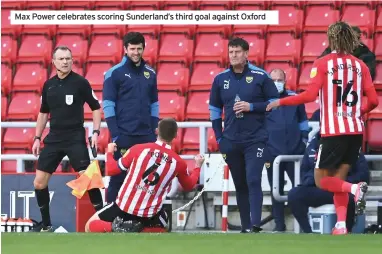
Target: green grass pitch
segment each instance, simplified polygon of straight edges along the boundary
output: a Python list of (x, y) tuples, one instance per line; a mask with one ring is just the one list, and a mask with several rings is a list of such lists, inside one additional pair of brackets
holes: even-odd
[(325, 235), (267, 234), (225, 234), (197, 233), (193, 234), (183, 233), (155, 234), (90, 234), (72, 233), (66, 234), (44, 233), (3, 233), (1, 237), (2, 254), (126, 254), (197, 254), (201, 253), (210, 254), (305, 254), (364, 254), (381, 253), (382, 247), (382, 235), (356, 235), (338, 236)]

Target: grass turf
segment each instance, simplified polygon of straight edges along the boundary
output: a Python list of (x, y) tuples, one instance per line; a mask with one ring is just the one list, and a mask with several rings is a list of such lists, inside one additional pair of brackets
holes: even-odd
[(72, 233), (66, 234), (42, 233), (6, 233), (1, 235), (2, 254), (8, 254), (97, 254), (160, 254), (164, 253), (195, 254), (203, 253), (208, 254), (271, 254), (275, 253), (280, 254), (341, 254), (380, 253), (382, 246), (382, 235), (352, 235), (342, 236), (320, 235), (270, 234), (207, 234), (199, 233), (193, 234), (181, 233), (159, 234), (91, 234)]

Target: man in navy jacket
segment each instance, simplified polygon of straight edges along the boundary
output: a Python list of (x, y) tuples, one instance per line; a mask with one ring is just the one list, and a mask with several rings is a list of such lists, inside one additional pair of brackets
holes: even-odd
[[(315, 184), (314, 175), (315, 160), (316, 160), (320, 136), (318, 133), (311, 141), (305, 152), (301, 166), (301, 185), (291, 189), (288, 194), (288, 204), (292, 213), (299, 223), (301, 228), (304, 233), (311, 233), (312, 231), (308, 217), (308, 211), (309, 207), (318, 207), (327, 204), (333, 204), (333, 193), (317, 188)], [(347, 181), (351, 183), (357, 183), (361, 181), (369, 183), (370, 177), (366, 159), (363, 153), (360, 153), (357, 163), (351, 169), (348, 175)], [(349, 193), (349, 201), (346, 224), (349, 232), (350, 232), (354, 224), (355, 209), (354, 196)]]
[[(267, 170), (267, 174), (270, 186), (273, 187), (273, 160), (279, 155), (300, 155), (304, 154), (309, 133), (309, 129), (307, 117), (304, 104), (296, 106), (284, 106), (272, 111), (267, 119), (267, 128), (269, 135), (267, 146), (266, 166)], [(294, 92), (285, 89), (286, 81), (286, 75), (284, 71), (280, 69), (275, 69), (271, 71), (270, 75), (276, 86), (280, 94), (280, 99), (289, 96), (295, 96)], [(278, 202), (272, 197), (272, 212), (275, 222), (275, 226), (274, 231), (281, 232), (286, 230), (284, 211), (284, 202)], [(283, 195), (284, 181), (284, 172), (286, 172), (293, 183), (294, 181), (294, 162), (283, 162), (280, 164), (279, 185), (280, 194)]]
[[(261, 177), (264, 164), (264, 154), (265, 144), (267, 140), (267, 132), (265, 127), (266, 107), (271, 100), (280, 97), (273, 82), (265, 71), (250, 64), (247, 62), (249, 46), (248, 42), (240, 38), (234, 38), (228, 44), (229, 48), (230, 68), (217, 75), (213, 82), (210, 95), (209, 106), (214, 133), (219, 146), (220, 151), (223, 155), (229, 167), (235, 187), (237, 202), (239, 209), (241, 221), (242, 231), (244, 233), (252, 231), (257, 232), (261, 230), (260, 226), (263, 198), (261, 186)], [(223, 107), (225, 116), (224, 125), (224, 133), (222, 130), (222, 113)]]
[[(145, 38), (141, 33), (135, 32), (130, 32), (123, 38), (125, 55), (120, 63), (114, 66), (106, 72), (103, 89), (103, 108), (107, 124), (113, 140), (117, 145), (118, 150), (113, 156), (117, 160), (131, 147), (136, 144), (152, 142), (156, 141), (155, 129), (157, 128), (159, 119), (159, 109), (157, 83), (157, 77), (155, 71), (148, 65), (142, 57), (145, 45)], [(119, 175), (111, 177), (106, 197), (108, 202), (114, 201), (125, 178), (125, 172)]]

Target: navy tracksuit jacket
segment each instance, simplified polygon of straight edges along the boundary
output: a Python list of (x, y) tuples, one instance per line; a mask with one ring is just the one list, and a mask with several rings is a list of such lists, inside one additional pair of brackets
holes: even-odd
[[(312, 233), (308, 218), (308, 211), (309, 207), (318, 207), (327, 204), (333, 204), (333, 193), (317, 188), (315, 184), (314, 175), (314, 170), (316, 158), (319, 146), (319, 140), (320, 136), (318, 133), (312, 140), (306, 149), (301, 166), (301, 185), (296, 187), (289, 191), (288, 196), (288, 204), (292, 213), (299, 223), (303, 232), (308, 233)], [(369, 182), (370, 178), (367, 162), (364, 154), (360, 153), (358, 161), (350, 170), (347, 181), (353, 183), (357, 183), (362, 181)], [(349, 201), (347, 215), (347, 222), (346, 222), (348, 230), (350, 233), (354, 223), (355, 209), (354, 196), (349, 193)]]
[[(104, 79), (103, 92), (103, 108), (108, 128), (111, 133), (113, 141), (117, 144), (118, 150), (113, 156), (117, 160), (132, 146), (138, 144), (152, 142), (156, 141), (155, 130), (158, 126), (159, 116), (159, 109), (157, 83), (157, 77), (155, 71), (142, 60), (141, 64), (137, 67), (126, 55), (120, 63), (114, 66), (106, 72)], [(107, 201), (110, 202), (114, 201), (124, 180), (126, 173), (121, 174), (110, 178), (109, 186), (107, 190)]]
[[(284, 106), (272, 111), (267, 118), (267, 127), (269, 138), (268, 137), (267, 147), (266, 166), (269, 183), (272, 189), (273, 183), (273, 160), (279, 155), (300, 155), (304, 154), (309, 133), (309, 129), (307, 117), (304, 104), (296, 106)], [(284, 208), (284, 203), (276, 201), (272, 195), (272, 214), (275, 220), (276, 228), (277, 231), (285, 231)], [(289, 178), (294, 182), (294, 162), (283, 162), (280, 164), (279, 183), (279, 189), (282, 196), (284, 193), (284, 172), (287, 172)], [(280, 95), (281, 98), (295, 95), (294, 92), (285, 90)]]
[[(271, 100), (279, 98), (279, 94), (273, 82), (265, 71), (248, 63), (245, 66), (243, 73), (238, 74), (233, 72), (232, 67), (215, 76), (211, 90), (209, 105), (213, 129), (219, 145), (220, 152), (224, 155), (232, 176), (236, 191), (237, 202), (239, 209), (242, 227), (243, 230), (250, 229), (254, 226), (260, 226), (263, 199), (261, 187), (261, 175), (264, 162), (264, 153), (265, 143), (267, 139), (267, 132), (265, 127), (266, 107)], [(236, 94), (243, 101), (250, 103), (250, 112), (244, 112), (243, 118), (237, 118), (233, 110)], [(223, 107), (225, 116), (224, 125), (224, 133), (222, 130), (222, 113)]]

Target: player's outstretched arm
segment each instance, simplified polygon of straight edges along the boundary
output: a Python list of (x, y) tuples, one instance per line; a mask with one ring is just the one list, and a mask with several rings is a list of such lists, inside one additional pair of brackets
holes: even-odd
[(197, 167), (193, 170), (191, 174), (189, 174), (187, 169), (187, 165), (184, 161), (184, 164), (180, 170), (177, 176), (180, 184), (185, 191), (191, 191), (194, 187), (199, 179), (201, 166), (203, 165), (204, 160), (204, 156), (199, 154), (195, 157), (195, 165)]
[(105, 175), (108, 176), (112, 176), (120, 174), (123, 171), (127, 171), (131, 164), (133, 159), (133, 155), (130, 151), (130, 148), (118, 161), (118, 162), (114, 160), (113, 154), (117, 149), (117, 145), (114, 143), (109, 143), (108, 145), (106, 157), (106, 162)]

